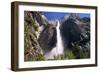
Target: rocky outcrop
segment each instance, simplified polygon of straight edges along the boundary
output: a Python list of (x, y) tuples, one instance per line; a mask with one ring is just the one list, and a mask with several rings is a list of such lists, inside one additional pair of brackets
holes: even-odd
[(60, 28), (63, 39), (63, 40), (65, 44), (66, 47), (67, 45), (73, 43), (71, 42), (76, 42), (80, 40), (81, 38), (80, 39), (81, 31), (75, 22), (75, 20), (70, 18), (68, 19), (64, 22), (62, 24)]
[(32, 17), (34, 16), (31, 15), (34, 15), (30, 12), (26, 12), (28, 11), (24, 12), (25, 17), (24, 18), (24, 50), (25, 48), (24, 55), (24, 60), (27, 61), (33, 61), (40, 60), (44, 60), (43, 53), (43, 51), (38, 42), (39, 29), (39, 25), (36, 23), (36, 19)]
[(24, 16), (24, 40), (25, 44), (24, 46), (25, 50), (24, 55), (25, 55), (24, 60), (26, 61), (30, 61), (30, 60), (34, 61), (39, 60), (43, 60), (45, 59), (44, 56), (45, 53), (51, 51), (51, 49), (55, 46), (56, 46), (57, 39), (56, 38), (56, 29), (55, 22), (53, 21), (48, 21), (45, 16), (43, 16), (41, 12), (37, 12), (25, 11), (24, 14), (25, 18)]
[(56, 28), (51, 25), (46, 26), (45, 28), (40, 35), (39, 40), (38, 40), (40, 44), (40, 45), (44, 51), (46, 54), (46, 52), (50, 52), (52, 49), (52, 48), (56, 46), (57, 38), (56, 39), (57, 33), (56, 32)]
[(72, 14), (68, 17), (70, 18), (65, 19), (60, 28), (64, 43), (65, 49), (66, 51), (66, 47), (68, 50), (68, 47), (70, 51), (71, 49), (76, 59), (85, 58), (89, 58), (90, 56), (90, 19), (86, 17), (82, 18), (80, 18), (76, 15)]

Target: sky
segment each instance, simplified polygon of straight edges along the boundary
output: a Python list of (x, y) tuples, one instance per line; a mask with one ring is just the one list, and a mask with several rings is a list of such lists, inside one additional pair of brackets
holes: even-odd
[[(69, 13), (56, 12), (43, 12), (43, 13), (48, 19), (49, 20), (59, 19), (64, 17), (65, 15), (69, 15)], [(77, 13), (80, 18), (85, 17), (90, 17), (90, 14), (82, 13)]]

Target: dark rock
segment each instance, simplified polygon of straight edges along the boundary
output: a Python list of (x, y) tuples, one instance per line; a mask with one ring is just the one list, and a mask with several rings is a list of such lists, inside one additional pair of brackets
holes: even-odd
[(56, 28), (51, 25), (46, 27), (45, 28), (40, 35), (39, 40), (38, 40), (40, 44), (40, 45), (44, 51), (45, 52), (50, 52), (52, 48), (56, 46), (57, 38), (56, 39), (57, 33), (56, 32)]
[(69, 19), (67, 20), (63, 23), (62, 23), (60, 28), (63, 39), (63, 40), (66, 45), (65, 46), (67, 46), (67, 45), (73, 43), (71, 42), (76, 42), (80, 40), (81, 38), (80, 39), (81, 31), (78, 26), (73, 19)]

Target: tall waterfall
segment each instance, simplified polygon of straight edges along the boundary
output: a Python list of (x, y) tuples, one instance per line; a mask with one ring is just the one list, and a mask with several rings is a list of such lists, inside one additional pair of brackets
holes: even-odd
[(45, 58), (48, 59), (54, 59), (54, 56), (57, 56), (63, 54), (64, 50), (64, 49), (61, 36), (60, 29), (59, 30), (60, 24), (58, 20), (57, 19), (57, 24), (56, 28), (57, 34), (57, 41), (56, 45), (50, 52), (46, 53)]
[(60, 27), (60, 24), (58, 20), (57, 22), (57, 29), (56, 27), (57, 33), (57, 42), (56, 47), (58, 55), (59, 54), (63, 54), (64, 49), (63, 46), (61, 35), (59, 27)]

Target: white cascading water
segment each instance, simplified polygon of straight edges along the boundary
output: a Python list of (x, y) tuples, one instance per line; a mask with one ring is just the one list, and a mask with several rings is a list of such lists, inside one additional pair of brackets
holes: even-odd
[(54, 55), (55, 56), (63, 54), (64, 50), (62, 40), (59, 27), (60, 27), (60, 25), (59, 21), (57, 21), (57, 25), (56, 29), (57, 33), (57, 42), (56, 47), (55, 47), (48, 53), (46, 53), (45, 58), (48, 59), (54, 59)]
[(57, 33), (57, 43), (56, 46), (58, 55), (59, 54), (63, 54), (64, 49), (63, 46), (61, 35), (59, 27), (60, 27), (60, 24), (58, 20), (57, 22), (57, 29), (56, 27)]

